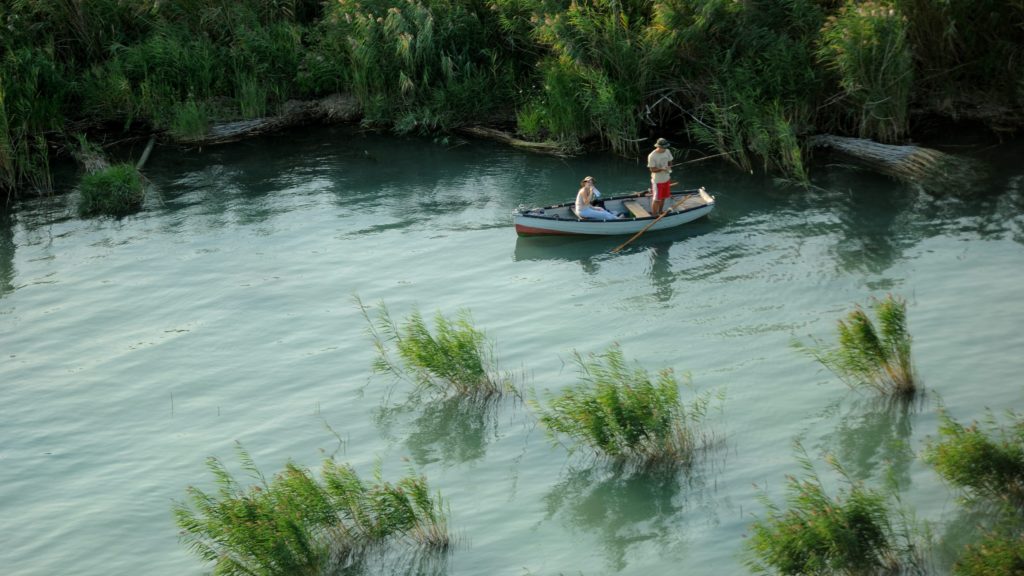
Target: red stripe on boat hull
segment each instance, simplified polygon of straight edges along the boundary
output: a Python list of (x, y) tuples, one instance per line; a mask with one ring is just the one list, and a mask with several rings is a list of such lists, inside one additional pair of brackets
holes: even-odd
[(526, 236), (529, 235), (580, 235), (576, 233), (564, 231), (557, 231), (545, 228), (539, 228), (516, 224), (515, 229), (518, 235)]

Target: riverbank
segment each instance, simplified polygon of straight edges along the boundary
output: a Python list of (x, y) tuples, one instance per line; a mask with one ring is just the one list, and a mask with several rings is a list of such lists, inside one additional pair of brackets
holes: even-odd
[(997, 136), (1016, 133), (1023, 125), (1024, 95), (1013, 63), (1024, 58), (1024, 8), (997, 1), (926, 3), (907, 0), (772, 3), (676, 0), (552, 4), (538, 0), (381, 0), (329, 3), (307, 0), (276, 2), (202, 0), (180, 3), (105, 0), (87, 3), (55, 3), (36, 0), (0, 6), (1, 50), (6, 56), (0, 65), (0, 191), (9, 196), (53, 189), (51, 161), (75, 148), (79, 134), (103, 146), (138, 131), (185, 143), (209, 138), (211, 127), (229, 122), (250, 129), (290, 115), (289, 102), (316, 102), (338, 93), (354, 97), (363, 126), (403, 134), (447, 135), (468, 128), (498, 129), (511, 141), (565, 150), (602, 149), (633, 157), (649, 147), (651, 138), (670, 135), (707, 155), (718, 155), (744, 172), (763, 171), (804, 186), (809, 183), (810, 136), (827, 134), (901, 146), (915, 140), (914, 109), (953, 119), (974, 118)]

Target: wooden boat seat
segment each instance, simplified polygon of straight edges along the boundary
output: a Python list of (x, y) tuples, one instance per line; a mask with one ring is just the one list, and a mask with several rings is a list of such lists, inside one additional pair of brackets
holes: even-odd
[(652, 215), (646, 210), (636, 201), (625, 201), (623, 204), (625, 208), (627, 208), (632, 215), (637, 218), (646, 218)]

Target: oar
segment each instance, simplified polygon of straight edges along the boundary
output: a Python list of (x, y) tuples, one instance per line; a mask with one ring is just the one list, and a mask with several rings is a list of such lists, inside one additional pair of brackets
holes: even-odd
[(660, 215), (624, 243), (612, 250), (611, 253), (617, 253), (638, 238), (665, 216), (683, 204), (688, 197), (692, 195), (692, 193), (687, 193), (677, 202), (670, 207), (667, 211), (663, 211)]

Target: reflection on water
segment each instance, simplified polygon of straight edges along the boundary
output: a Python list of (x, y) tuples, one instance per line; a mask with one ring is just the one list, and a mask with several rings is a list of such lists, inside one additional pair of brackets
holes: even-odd
[(924, 393), (913, 399), (881, 397), (862, 398), (852, 404), (841, 417), (835, 432), (826, 437), (826, 442), (831, 444), (838, 460), (854, 479), (861, 480), (887, 480), (901, 490), (911, 486), (910, 469), (915, 457), (911, 444), (913, 417), (924, 407)]
[(421, 466), (437, 462), (450, 466), (484, 458), (489, 443), (498, 437), (497, 414), (502, 402), (499, 397), (479, 398), (457, 396), (429, 401), (411, 400), (397, 406), (386, 406), (379, 409), (376, 418), (377, 425), (385, 435), (394, 438), (393, 430), (397, 427), (411, 430), (404, 440), (414, 462)]
[(639, 471), (625, 468), (609, 469), (602, 465), (581, 469), (573, 469), (545, 496), (546, 518), (559, 516), (571, 528), (597, 534), (610, 571), (620, 572), (628, 567), (631, 555), (640, 557), (651, 554), (669, 556), (683, 552), (686, 528), (717, 523), (713, 495), (709, 493), (706, 480), (695, 470), (655, 470)]
[(0, 208), (0, 299), (13, 289), (13, 284), (16, 271), (14, 263), (15, 250), (14, 239), (14, 218), (6, 209)]

